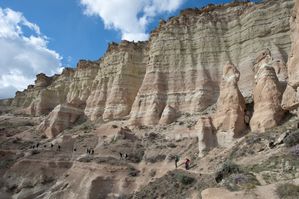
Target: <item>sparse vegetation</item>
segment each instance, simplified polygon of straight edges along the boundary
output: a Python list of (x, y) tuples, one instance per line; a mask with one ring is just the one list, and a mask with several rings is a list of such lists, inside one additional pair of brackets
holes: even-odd
[(141, 172), (133, 167), (129, 167), (128, 175), (132, 177), (137, 177), (139, 174)]
[(224, 182), (224, 186), (228, 189), (232, 191), (236, 191), (245, 189), (246, 190), (254, 189), (257, 185), (261, 185), (260, 184), (254, 175), (250, 173), (240, 173), (236, 174), (233, 174), (226, 178)]
[(276, 192), (278, 195), (280, 199), (298, 199), (299, 197), (299, 186), (293, 185), (295, 184), (286, 183), (285, 184), (281, 184), (277, 186), (276, 191)]
[(218, 172), (217, 172), (216, 176), (222, 176), (222, 178), (228, 177), (228, 176), (232, 174), (239, 173), (241, 172), (240, 167), (236, 164), (228, 160), (229, 161), (224, 162), (222, 166)]
[(176, 174), (176, 177), (179, 181), (180, 182), (184, 185), (186, 186), (189, 185), (193, 184), (196, 180), (195, 178), (185, 175), (181, 173), (177, 173), (179, 174)]
[(290, 150), (290, 154), (298, 158), (299, 158), (299, 144), (297, 144), (297, 145), (292, 147)]
[(291, 147), (296, 145), (299, 144), (299, 130), (293, 132), (284, 139), (284, 142), (287, 147)]

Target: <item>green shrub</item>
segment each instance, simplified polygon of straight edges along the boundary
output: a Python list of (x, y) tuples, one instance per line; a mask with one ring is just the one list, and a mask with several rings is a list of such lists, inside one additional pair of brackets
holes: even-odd
[(287, 147), (291, 147), (297, 145), (295, 144), (299, 144), (299, 130), (298, 130), (294, 132), (293, 132), (284, 139), (284, 142)]
[(234, 162), (229, 161), (225, 161), (227, 162), (224, 162), (221, 168), (216, 173), (215, 179), (218, 184), (222, 179), (223, 179), (231, 175), (231, 174), (240, 173), (241, 171), (238, 165), (233, 163)]
[(230, 161), (226, 161), (222, 166), (221, 170), (224, 175), (227, 175), (235, 173), (239, 173), (240, 171), (240, 169), (238, 165)]
[(194, 183), (196, 181), (195, 178), (182, 174), (177, 174), (176, 176), (179, 182), (183, 184), (184, 185), (190, 185)]
[(281, 184), (277, 186), (276, 191), (277, 195), (278, 193), (279, 198), (284, 199), (298, 199), (299, 197), (299, 186), (293, 185), (295, 184), (286, 183), (285, 184)]

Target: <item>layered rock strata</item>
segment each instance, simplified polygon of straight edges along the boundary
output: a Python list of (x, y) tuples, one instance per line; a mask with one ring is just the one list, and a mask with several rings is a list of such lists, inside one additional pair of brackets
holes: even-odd
[(52, 81), (52, 77), (49, 77), (42, 73), (37, 75), (36, 76), (35, 85), (28, 85), (27, 89), (26, 89), (22, 92), (18, 91), (17, 93), (16, 91), (16, 95), (11, 105), (14, 106), (26, 108), (35, 100), (41, 91), (43, 89), (50, 85)]
[(147, 58), (146, 53), (146, 42), (131, 43), (126, 41), (124, 41), (119, 44), (113, 43), (109, 45), (107, 53), (104, 56), (100, 61), (100, 66), (95, 74), (96, 75), (94, 81), (89, 85), (92, 91), (92, 92), (87, 99), (85, 113), (91, 120), (94, 120), (101, 117), (105, 120), (118, 119), (128, 115), (130, 113), (132, 105), (143, 80)]
[(67, 94), (69, 90), (69, 86), (71, 83), (73, 79), (74, 74), (74, 70), (70, 68), (65, 68), (62, 73), (61, 75), (54, 75), (53, 80), (49, 86), (45, 87), (42, 88), (38, 94), (38, 96), (31, 102), (30, 106), (26, 109), (26, 113), (37, 116), (42, 115), (48, 114), (49, 113), (59, 104), (65, 103)]
[(100, 66), (100, 65), (99, 61), (95, 62), (84, 60), (80, 60), (78, 64), (72, 81), (69, 87), (69, 91), (67, 94), (67, 102), (71, 102), (75, 100), (78, 101), (78, 100), (86, 102), (87, 99), (92, 91), (92, 84), (95, 77)]
[(215, 103), (219, 95), (219, 80), (221, 76), (222, 66), (229, 61), (237, 65), (242, 75), (239, 84), (242, 92), (245, 96), (249, 96), (252, 91), (254, 79), (254, 75), (251, 68), (256, 53), (267, 47), (271, 50), (274, 60), (281, 60), (285, 63), (288, 58), (291, 43), (289, 35), (289, 18), (294, 1), (279, 1), (268, 1), (262, 4), (255, 5), (251, 3), (243, 4), (239, 6), (228, 6), (224, 9), (216, 7), (211, 11), (203, 12), (202, 10), (190, 9), (179, 16), (173, 18), (166, 22), (162, 21), (158, 29), (152, 33), (149, 43), (149, 59), (144, 80), (133, 105), (131, 113), (131, 124), (154, 125), (158, 123), (165, 107), (170, 106), (180, 112), (196, 113)]
[(287, 65), (288, 69), (288, 83), (287, 88), (283, 95), (282, 106), (285, 110), (293, 111), (297, 111), (298, 114), (299, 100), (299, 94), (298, 90), (299, 84), (299, 55), (298, 57), (299, 51), (299, 3), (297, 0), (296, 3), (294, 11), (290, 20), (292, 34), (291, 35), (293, 43), (292, 44), (292, 48), (289, 60)]
[(235, 137), (239, 135), (246, 127), (245, 122), (245, 101), (238, 87), (238, 82), (240, 78), (240, 73), (236, 67), (232, 64), (229, 63), (224, 66), (222, 80), (220, 88), (220, 95), (217, 102), (217, 108), (216, 112), (213, 117), (213, 123), (217, 131), (228, 132), (233, 132)]
[(275, 70), (272, 66), (272, 60), (271, 53), (266, 53), (264, 50), (257, 59), (253, 69), (256, 73), (255, 78), (256, 85), (253, 92), (254, 104), (254, 110), (253, 115), (250, 121), (250, 126), (252, 131), (259, 131), (263, 132), (267, 129), (277, 126), (281, 120), (284, 113), (281, 107), (282, 90), (282, 86), (279, 81), (276, 74)]
[(189, 9), (183, 12), (178, 16), (161, 22), (158, 28), (152, 32), (149, 42), (132, 43), (124, 41), (119, 44), (111, 43), (106, 53), (102, 58), (96, 61), (80, 61), (74, 72), (67, 77), (65, 85), (59, 80), (64, 77), (53, 76), (48, 81), (47, 77), (41, 76), (35, 86), (30, 86), (23, 92), (18, 92), (12, 104), (21, 108), (25, 108), (28, 113), (35, 115), (46, 114), (59, 104), (67, 103), (77, 100), (86, 102), (85, 114), (92, 120), (100, 118), (110, 120), (130, 117), (130, 123), (137, 125), (153, 125), (172, 122), (173, 118), (167, 118), (171, 107), (178, 113), (193, 113), (200, 112), (216, 102), (219, 96), (219, 90), (222, 71), (222, 66), (229, 61), (238, 67), (242, 75), (239, 82), (240, 90), (244, 96), (249, 96), (253, 90), (254, 74), (251, 70), (254, 54), (267, 47), (271, 50), (273, 59), (275, 63), (274, 67), (281, 81), (286, 80), (284, 64), (287, 60), (291, 44), (289, 20), (294, 2), (290, 0), (276, 0), (258, 4), (250, 3), (235, 3), (222, 6), (210, 6), (204, 9)]

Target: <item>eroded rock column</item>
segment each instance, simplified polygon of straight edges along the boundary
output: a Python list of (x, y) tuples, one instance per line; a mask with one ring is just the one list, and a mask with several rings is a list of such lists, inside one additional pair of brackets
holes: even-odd
[(245, 106), (245, 101), (238, 87), (238, 82), (240, 77), (240, 73), (236, 67), (232, 64), (229, 63), (224, 66), (222, 79), (220, 87), (220, 95), (217, 102), (217, 108), (216, 112), (213, 117), (213, 123), (216, 129), (220, 133), (231, 133), (234, 137), (239, 135), (245, 128), (244, 116)]
[(255, 78), (255, 82), (256, 84), (253, 92), (254, 104), (254, 112), (250, 124), (251, 130), (255, 132), (263, 132), (267, 129), (277, 126), (281, 120), (284, 114), (284, 112), (281, 107), (282, 92), (282, 88), (276, 74), (275, 70), (272, 66), (272, 59), (270, 51), (264, 51), (258, 57), (254, 66)]

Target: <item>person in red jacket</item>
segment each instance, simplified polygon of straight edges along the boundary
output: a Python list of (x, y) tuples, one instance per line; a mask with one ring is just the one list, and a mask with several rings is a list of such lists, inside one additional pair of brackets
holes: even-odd
[(187, 158), (185, 162), (185, 169), (188, 170), (189, 170), (190, 162), (191, 161)]

